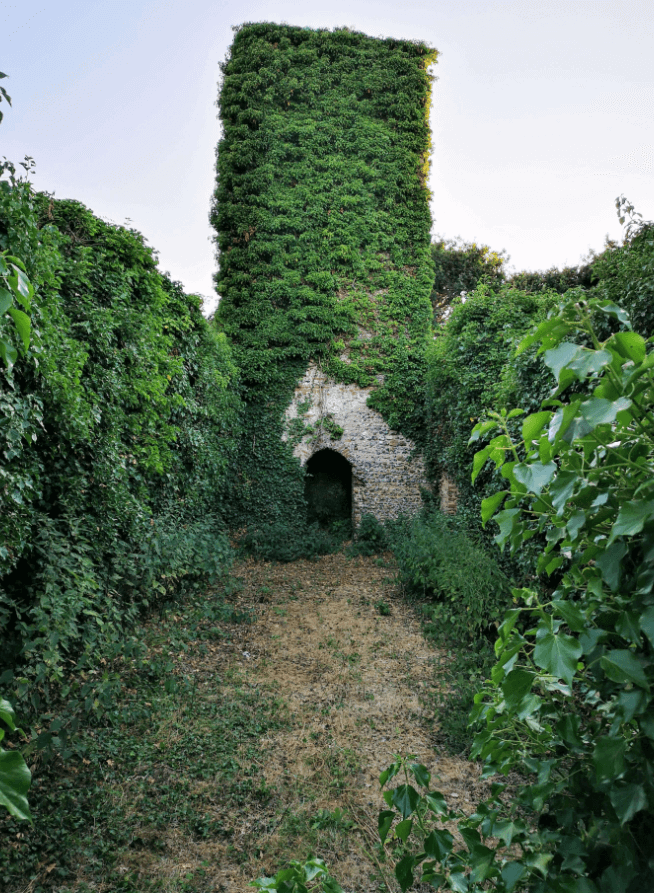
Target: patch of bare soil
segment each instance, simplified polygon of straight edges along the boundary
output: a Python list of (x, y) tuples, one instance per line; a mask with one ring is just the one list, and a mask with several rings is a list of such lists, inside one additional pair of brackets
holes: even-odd
[(277, 566), (244, 561), (234, 569), (244, 586), (238, 603), (256, 612), (256, 623), (239, 627), (228, 663), (239, 685), (275, 693), (289, 708), (292, 727), (268, 732), (260, 742), (262, 767), (268, 789), (275, 795), (258, 810), (238, 817), (229, 849), (197, 842), (194, 857), (210, 861), (209, 874), (219, 890), (242, 893), (253, 878), (278, 871), (292, 858), (303, 859), (310, 853), (323, 858), (346, 891), (379, 890), (383, 874), (392, 890), (396, 887), (390, 868), (380, 866), (375, 851), (378, 810), (384, 808), (378, 778), (397, 754), (414, 754), (432, 772), (432, 787), (441, 790), (451, 805), (471, 809), (485, 791), (476, 764), (440, 752), (435, 746), (433, 724), (421, 701), (438, 682), (437, 668), (442, 656), (421, 634), (419, 621), (389, 578), (390, 569), (369, 558), (347, 559), (342, 553), (317, 560)]

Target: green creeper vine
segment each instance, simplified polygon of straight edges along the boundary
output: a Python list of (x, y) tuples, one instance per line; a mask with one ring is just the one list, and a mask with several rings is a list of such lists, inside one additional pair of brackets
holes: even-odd
[(282, 445), (283, 415), (299, 380), (312, 360), (337, 381), (375, 388), (369, 402), (392, 426), (414, 435), (418, 428), (420, 388), (430, 327), (433, 272), (429, 241), (430, 219), (426, 181), (429, 147), (428, 109), (431, 77), (427, 70), (437, 52), (421, 43), (376, 39), (343, 28), (332, 32), (264, 23), (240, 26), (225, 64), (219, 105), (224, 134), (218, 148), (218, 179), (211, 219), (217, 233), (220, 269), (215, 282), (222, 297), (216, 320), (230, 338), (245, 388), (247, 407), (239, 473), (243, 506), (274, 517), (295, 516), (302, 499), (302, 475), (288, 443)]

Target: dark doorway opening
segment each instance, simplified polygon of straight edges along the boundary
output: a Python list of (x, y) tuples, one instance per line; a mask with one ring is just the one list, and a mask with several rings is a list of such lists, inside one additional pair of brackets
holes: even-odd
[(306, 463), (305, 494), (308, 505), (308, 516), (309, 524), (317, 521), (323, 526), (328, 526), (337, 521), (350, 521), (352, 513), (352, 468), (349, 462), (337, 452), (329, 449), (322, 449), (314, 454)]

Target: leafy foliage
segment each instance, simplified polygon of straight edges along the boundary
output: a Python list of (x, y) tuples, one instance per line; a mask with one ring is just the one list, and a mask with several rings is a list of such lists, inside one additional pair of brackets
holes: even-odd
[(451, 519), (437, 512), (425, 512), (423, 516), (405, 523), (403, 534), (394, 536), (393, 551), (397, 562), (400, 582), (409, 594), (429, 601), (429, 609), (425, 608), (434, 626), (439, 628), (443, 635), (458, 642), (475, 642), (489, 632), (495, 619), (501, 617), (509, 601), (509, 582), (492, 557)]
[(314, 893), (342, 893), (342, 887), (331, 877), (323, 859), (311, 857), (302, 862), (292, 861), (288, 868), (282, 869), (272, 877), (263, 877), (253, 881), (250, 885), (262, 891), (276, 891), (276, 893)]
[[(487, 460), (497, 465), (508, 485), (482, 503), (482, 517), (498, 524), (497, 544), (516, 550), (540, 531), (547, 541), (538, 568), (547, 575), (565, 567), (559, 586), (546, 598), (537, 590), (515, 589), (515, 606), (506, 612), (495, 647), (497, 662), (484, 689), (476, 695), (472, 721), (478, 723), (472, 754), (484, 761), (486, 776), (521, 772), (523, 780), (507, 799), (504, 784), (494, 785), (491, 797), (470, 817), (459, 816), (459, 829), (468, 849), (456, 852), (451, 845), (430, 849), (433, 839), (444, 843), (446, 832), (416, 818), (418, 846), (395, 867), (402, 889), (408, 889), (418, 864), (448, 890), (510, 890), (527, 887), (536, 891), (640, 890), (648, 883), (654, 869), (648, 836), (654, 810), (652, 695), (654, 589), (652, 539), (654, 528), (651, 470), (654, 453), (654, 363), (644, 338), (632, 331), (626, 312), (611, 302), (574, 293), (520, 345), (521, 352), (536, 342), (556, 380), (555, 394), (537, 413), (495, 412), (473, 429), (472, 442), (495, 435), (476, 456), (474, 476)], [(414, 792), (401, 799), (394, 791), (387, 800), (406, 821), (412, 813), (426, 815), (436, 795)], [(617, 320), (622, 328), (600, 341), (593, 321), (603, 315)], [(521, 437), (514, 437), (509, 427), (511, 418), (522, 418)], [(575, 394), (573, 383), (586, 382), (589, 392)], [(439, 798), (438, 814), (453, 819)]]
[[(235, 447), (240, 409), (235, 387), (236, 374), (225, 338), (210, 327), (201, 315), (200, 302), (157, 270), (155, 257), (139, 234), (101, 221), (79, 203), (36, 194), (7, 162), (0, 185), (0, 250), (22, 257), (31, 283), (32, 343), (13, 367), (0, 372), (0, 449), (3, 455), (0, 527), (0, 627), (4, 666), (20, 664), (26, 684), (16, 688), (17, 697), (29, 697), (33, 710), (52, 699), (63, 680), (63, 666), (76, 655), (78, 673), (90, 668), (104, 647), (113, 648), (126, 626), (146, 607), (222, 572), (230, 557), (221, 516), (226, 483), (225, 469)], [(27, 300), (20, 265), (10, 261), (14, 284)]]
[(241, 541), (240, 548), (246, 553), (261, 561), (291, 562), (301, 559), (311, 559), (338, 551), (342, 544), (342, 536), (338, 536), (338, 531), (333, 532), (320, 526), (319, 522), (292, 525), (280, 521), (269, 525), (258, 526), (253, 524)]
[(283, 415), (298, 381), (312, 359), (338, 381), (376, 387), (369, 404), (383, 413), (391, 427), (419, 427), (425, 346), (430, 325), (430, 295), (433, 276), (429, 248), (430, 219), (425, 179), (429, 140), (428, 120), (430, 78), (426, 70), (437, 54), (421, 43), (373, 39), (345, 28), (333, 32), (262, 23), (238, 27), (227, 62), (219, 102), (224, 135), (218, 148), (218, 180), (211, 220), (217, 232), (220, 268), (215, 285), (222, 296), (216, 320), (230, 338), (246, 390), (247, 409), (235, 483), (241, 520), (252, 514), (264, 521), (292, 523), (305, 510), (301, 471), (288, 443), (282, 443)]
[(461, 297), (462, 292), (473, 292), (482, 279), (489, 286), (500, 287), (506, 278), (504, 265), (510, 258), (503, 252), (495, 252), (489, 246), (463, 242), (459, 239), (446, 239), (438, 237), (431, 243), (431, 252), (434, 265), (435, 277), (431, 299), (436, 321), (441, 323), (453, 301)]

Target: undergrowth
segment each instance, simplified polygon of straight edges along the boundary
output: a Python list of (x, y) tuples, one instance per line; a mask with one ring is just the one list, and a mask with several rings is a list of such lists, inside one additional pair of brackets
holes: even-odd
[[(157, 862), (181, 858), (174, 848), (177, 837), (191, 842), (212, 840), (233, 850), (242, 845), (232, 840), (234, 824), (255, 803), (265, 803), (272, 795), (266, 784), (259, 757), (260, 741), (271, 729), (287, 728), (291, 721), (283, 705), (270, 692), (240, 684), (238, 677), (209, 672), (203, 658), (229, 648), (239, 624), (247, 623), (253, 618), (215, 593), (207, 599), (196, 596), (183, 607), (164, 608), (160, 620), (138, 630), (142, 640), (139, 656), (107, 668), (115, 680), (110, 706), (71, 741), (65, 758), (54, 746), (38, 750), (34, 739), (30, 758), (35, 775), (29, 797), (35, 824), (30, 828), (8, 816), (0, 818), (0, 887), (10, 893), (28, 888), (33, 893), (103, 890), (124, 891), (163, 889), (157, 879)], [(202, 869), (194, 869), (190, 876), (166, 883), (166, 890), (210, 890)], [(207, 796), (205, 788), (209, 784), (221, 793), (218, 799)], [(46, 734), (57, 738), (58, 724), (55, 720)], [(144, 865), (152, 881), (139, 877)]]

